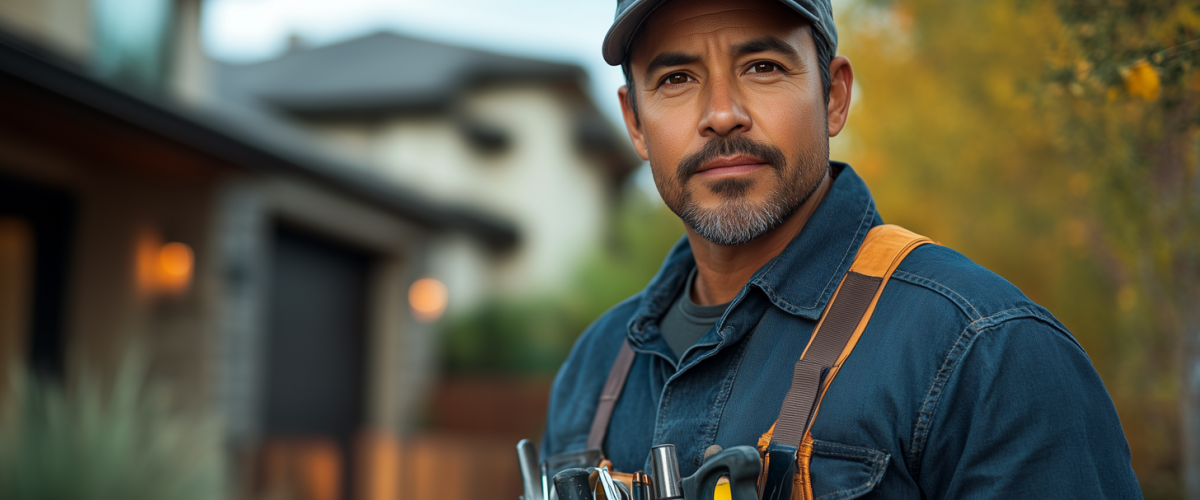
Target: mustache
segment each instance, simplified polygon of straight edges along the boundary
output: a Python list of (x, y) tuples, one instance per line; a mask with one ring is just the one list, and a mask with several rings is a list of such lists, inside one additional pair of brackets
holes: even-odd
[(778, 171), (784, 168), (787, 163), (786, 156), (779, 148), (772, 145), (760, 143), (740, 135), (726, 138), (718, 138), (707, 141), (700, 150), (687, 156), (681, 160), (677, 168), (678, 182), (683, 183), (705, 164), (723, 156), (732, 156), (740, 154), (761, 158), (769, 165)]

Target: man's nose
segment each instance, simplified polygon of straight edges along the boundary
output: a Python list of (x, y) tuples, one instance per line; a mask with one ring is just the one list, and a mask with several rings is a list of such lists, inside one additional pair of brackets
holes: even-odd
[(735, 75), (713, 75), (708, 86), (707, 104), (699, 124), (699, 132), (701, 136), (728, 136), (739, 132), (743, 133), (751, 129), (752, 123), (750, 115), (743, 104), (740, 88), (737, 84)]

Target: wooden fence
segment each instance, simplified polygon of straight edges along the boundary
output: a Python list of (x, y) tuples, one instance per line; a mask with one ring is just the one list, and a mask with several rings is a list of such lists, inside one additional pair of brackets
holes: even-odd
[[(540, 439), (549, 387), (548, 381), (521, 381), (482, 379), (443, 380), (435, 389), (428, 411), (430, 423), (427, 430), (403, 437), (364, 430), (353, 445), (352, 478), (342, 478), (344, 457), (334, 440), (317, 438), (274, 439), (263, 444), (250, 462), (245, 498), (256, 500), (342, 500), (349, 490), (354, 500), (515, 500), (521, 493), (522, 486), (516, 459), (515, 445), (520, 438)], [(352, 488), (344, 488), (346, 479), (352, 481)]]

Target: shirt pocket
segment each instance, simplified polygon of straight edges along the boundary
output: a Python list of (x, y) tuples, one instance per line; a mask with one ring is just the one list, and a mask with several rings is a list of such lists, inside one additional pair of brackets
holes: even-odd
[(810, 466), (813, 497), (817, 500), (840, 500), (857, 498), (871, 491), (880, 481), (890, 461), (890, 455), (878, 450), (813, 439), (812, 457)]

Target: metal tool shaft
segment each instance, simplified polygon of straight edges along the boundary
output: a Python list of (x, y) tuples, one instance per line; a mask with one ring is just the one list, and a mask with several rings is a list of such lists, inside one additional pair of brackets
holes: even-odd
[(605, 498), (608, 500), (621, 500), (621, 497), (612, 478), (607, 466), (599, 468), (599, 487), (603, 490)]
[(684, 498), (681, 482), (680, 471), (675, 447), (672, 443), (655, 446), (651, 449), (652, 482), (655, 500), (667, 500)]
[(518, 462), (523, 483), (524, 500), (543, 500), (541, 482), (536, 449), (531, 440), (527, 439), (522, 439), (517, 445)]

